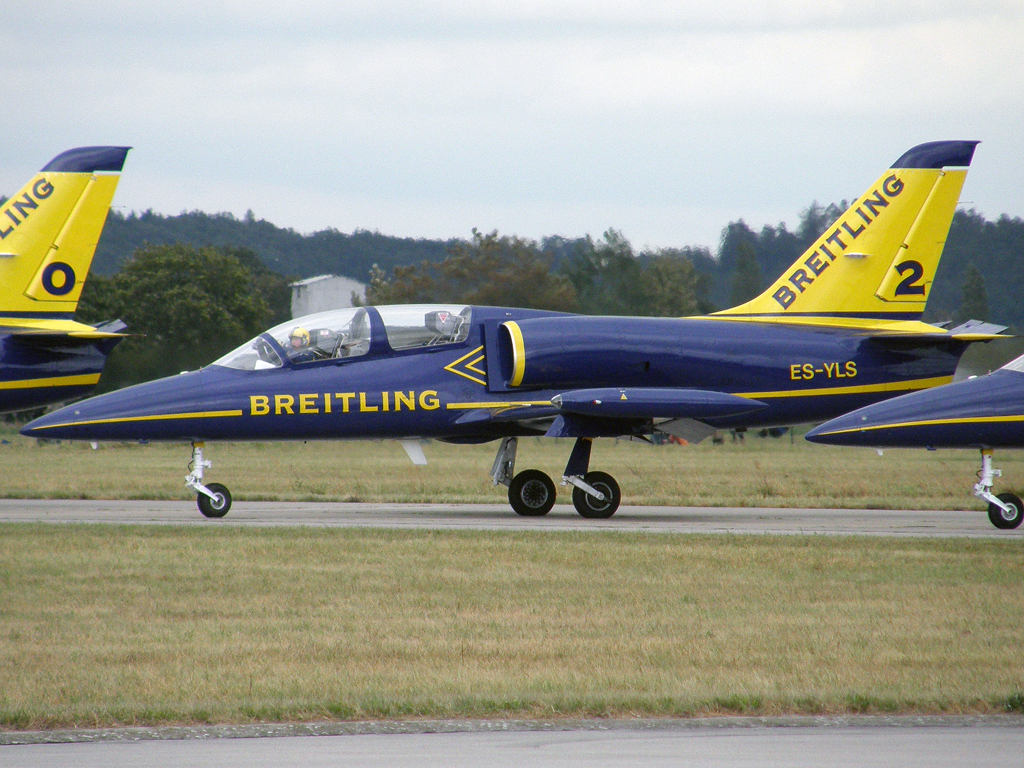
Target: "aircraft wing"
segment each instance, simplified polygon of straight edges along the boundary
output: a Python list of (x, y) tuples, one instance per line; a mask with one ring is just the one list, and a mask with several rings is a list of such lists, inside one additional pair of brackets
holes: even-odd
[(541, 401), (504, 404), (500, 407), (481, 407), (468, 410), (456, 422), (460, 424), (536, 421), (542, 419), (552, 420), (545, 434), (550, 437), (583, 437), (634, 434), (638, 426), (646, 425), (653, 419), (665, 420), (660, 426), (668, 426), (665, 430), (671, 433), (676, 425), (686, 425), (687, 434), (698, 432), (713, 432), (714, 428), (699, 424), (700, 420), (746, 413), (765, 408), (767, 404), (757, 400), (715, 391), (675, 388), (594, 388), (568, 391), (555, 396), (550, 402)]
[(673, 435), (677, 428), (683, 428), (687, 435), (705, 436), (714, 432), (715, 428), (704, 424), (700, 420), (752, 412), (767, 407), (766, 403), (746, 397), (708, 390), (671, 388), (600, 388), (569, 391), (551, 399), (560, 412), (545, 435), (552, 437), (584, 437), (632, 434), (633, 426), (653, 420), (663, 420), (658, 426)]

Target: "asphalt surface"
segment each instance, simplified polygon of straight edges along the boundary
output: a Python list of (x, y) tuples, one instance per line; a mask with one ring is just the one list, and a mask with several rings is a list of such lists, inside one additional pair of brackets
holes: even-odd
[(462, 505), (289, 502), (236, 502), (224, 519), (212, 520), (202, 517), (193, 502), (181, 501), (0, 500), (0, 522), (282, 526), (345, 526), (417, 529), (644, 531), (670, 533), (797, 534), (991, 538), (1024, 538), (1024, 528), (1004, 532), (991, 526), (985, 511), (922, 511), (624, 506), (608, 520), (588, 520), (580, 517), (570, 505), (558, 505), (546, 518), (520, 518), (505, 504), (466, 504)]
[(270, 726), (276, 733), (259, 733), (260, 726), (223, 727), (219, 729), (122, 729), (91, 738), (63, 738), (70, 732), (51, 732), (47, 743), (23, 743), (0, 747), (0, 767), (97, 768), (146, 765), (155, 767), (189, 765), (263, 767), (287, 765), (415, 768), (419, 766), (617, 766), (706, 765), (727, 768), (745, 766), (888, 767), (972, 766), (976, 768), (1018, 766), (1024, 746), (1024, 719), (1013, 716), (980, 718), (727, 718), (693, 721), (476, 722), (436, 721), (407, 723)]

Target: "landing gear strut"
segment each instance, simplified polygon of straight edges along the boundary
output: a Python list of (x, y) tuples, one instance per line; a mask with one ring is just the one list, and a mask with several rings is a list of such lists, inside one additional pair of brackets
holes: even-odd
[(992, 460), (993, 450), (984, 448), (981, 452), (982, 458), (982, 468), (978, 474), (979, 482), (975, 484), (974, 491), (975, 495), (989, 502), (988, 513), (989, 519), (995, 527), (1002, 529), (1013, 529), (1019, 527), (1024, 517), (1024, 504), (1019, 497), (1011, 493), (992, 494), (993, 482), (994, 478), (1002, 475), (1001, 471), (992, 467)]
[(593, 439), (587, 438), (577, 438), (562, 478), (562, 485), (570, 484), (574, 486), (572, 496), (574, 506), (579, 514), (585, 518), (596, 519), (610, 518), (618, 509), (621, 499), (619, 486), (612, 476), (604, 472), (588, 471)]
[(518, 440), (514, 437), (502, 438), (492, 469), (491, 474), (494, 485), (507, 485), (510, 505), (517, 514), (523, 516), (545, 516), (552, 508), (556, 499), (556, 490), (553, 482), (547, 474), (538, 470), (526, 470), (516, 475), (514, 471)]
[(212, 466), (211, 462), (203, 459), (203, 452), (204, 442), (192, 442), (192, 459), (189, 465), (190, 471), (185, 480), (186, 486), (197, 493), (197, 505), (201, 513), (208, 518), (220, 518), (226, 515), (231, 506), (232, 500), (231, 494), (224, 485), (217, 483), (206, 485), (202, 483), (204, 469)]
[[(552, 508), (556, 499), (556, 489), (554, 483), (548, 475), (538, 470), (531, 469), (515, 474), (514, 469), (518, 442), (516, 437), (506, 437), (501, 441), (491, 472), (493, 483), (507, 486), (509, 502), (515, 512), (522, 516), (545, 516)], [(619, 507), (621, 496), (619, 487), (613, 477), (603, 472), (588, 472), (592, 445), (592, 438), (577, 438), (560, 484), (573, 486), (573, 504), (580, 515), (586, 518), (610, 518)]]

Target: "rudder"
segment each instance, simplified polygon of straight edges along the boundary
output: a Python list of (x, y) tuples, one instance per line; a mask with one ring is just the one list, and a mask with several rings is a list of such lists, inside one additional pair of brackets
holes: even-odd
[(837, 318), (918, 320), (923, 312), (958, 200), (977, 141), (942, 141), (918, 145), (904, 154), (766, 291), (749, 302), (714, 314), (721, 316), (752, 317), (796, 317), (817, 316)]
[(0, 315), (9, 317), (68, 318), (74, 313), (100, 237), (129, 147), (83, 147), (64, 152), (53, 159), (24, 187), (0, 207), (0, 303)]

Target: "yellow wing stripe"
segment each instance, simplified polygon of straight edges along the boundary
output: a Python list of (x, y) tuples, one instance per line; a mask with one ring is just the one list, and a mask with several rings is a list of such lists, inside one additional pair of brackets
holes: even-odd
[(26, 389), (48, 387), (79, 386), (94, 386), (99, 380), (100, 374), (92, 374), (57, 377), (51, 377), (0, 382), (0, 390)]
[(841, 434), (901, 428), (931, 426), (960, 425), (990, 423), (1007, 423), (1024, 421), (1024, 414), (1014, 416), (993, 416), (933, 419), (873, 425), (833, 431), (824, 434), (836, 435)]
[(164, 414), (128, 417), (74, 421), (37, 427), (36, 429), (48, 429), (57, 427), (84, 426), (108, 424), (150, 422), (155, 421), (212, 418), (239, 417), (243, 415), (242, 410), (227, 410), (223, 411), (197, 412), (175, 414)]
[(760, 392), (734, 393), (739, 396), (756, 399), (777, 398), (862, 394), (885, 392), (914, 391), (952, 383), (952, 376), (930, 378), (878, 384), (825, 388), (817, 388), (801, 390), (791, 390)]
[(523, 336), (521, 330), (516, 322), (512, 321), (507, 321), (502, 325), (507, 328), (509, 332), (512, 344), (513, 362), (513, 374), (508, 386), (518, 386), (521, 384), (525, 374), (525, 348)]
[(552, 406), (551, 400), (542, 400), (540, 401), (515, 401), (450, 403), (446, 405), (446, 409), (450, 410), (501, 409), (541, 406)]

